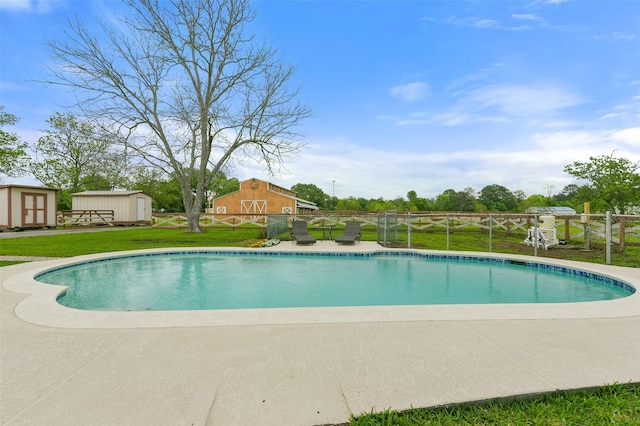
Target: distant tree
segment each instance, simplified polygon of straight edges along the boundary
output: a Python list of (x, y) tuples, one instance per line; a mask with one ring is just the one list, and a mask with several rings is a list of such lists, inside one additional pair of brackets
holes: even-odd
[(330, 210), (336, 210), (339, 199), (336, 197), (327, 195), (325, 202), (325, 209)]
[(486, 206), (489, 211), (515, 211), (518, 205), (518, 201), (515, 195), (510, 190), (503, 186), (495, 184), (484, 187), (480, 192), (479, 201)]
[(370, 212), (375, 212), (384, 211), (395, 210), (397, 209), (393, 202), (385, 200), (381, 197), (377, 199), (370, 199), (366, 204), (366, 210)]
[(589, 186), (593, 191), (593, 196), (601, 200), (606, 204), (606, 208), (615, 213), (624, 214), (632, 207), (640, 205), (640, 176), (638, 172), (640, 162), (633, 162), (625, 158), (617, 158), (613, 154), (606, 156), (590, 157), (588, 162), (575, 162), (564, 167), (564, 171), (577, 178), (589, 182)]
[(431, 199), (418, 197), (414, 202), (415, 205), (418, 211), (432, 211), (436, 210), (434, 201)]
[(185, 211), (183, 201), (182, 191), (179, 180), (172, 178), (169, 181), (161, 182), (157, 192), (153, 199), (155, 207), (158, 211), (170, 213), (183, 212)]
[(519, 203), (527, 199), (527, 197), (526, 193), (522, 190), (517, 190), (513, 191), (513, 194), (516, 199), (517, 202)]
[(473, 212), (475, 209), (475, 198), (470, 193), (466, 191), (462, 191), (454, 192), (450, 197), (450, 206), (452, 211), (469, 212)]
[[(394, 210), (405, 212), (410, 210), (411, 206), (410, 202), (401, 197), (397, 197), (387, 203), (391, 208), (392, 209), (396, 209)], [(385, 210), (389, 210), (388, 208)]]
[(218, 174), (212, 178), (210, 186), (211, 195), (214, 197), (219, 197), (230, 193), (236, 191), (240, 190), (240, 181), (236, 178), (227, 178), (222, 172), (218, 172)]
[(113, 184), (108, 177), (94, 172), (93, 172), (83, 177), (81, 181), (81, 185), (84, 190), (91, 191), (108, 191), (114, 189)]
[(122, 152), (114, 151), (108, 137), (96, 129), (90, 122), (80, 121), (71, 113), (56, 113), (46, 120), (51, 128), (44, 130), (45, 135), (40, 137), (34, 149), (35, 157), (29, 164), (31, 174), (44, 185), (59, 187), (72, 193), (87, 189), (111, 189), (128, 185), (127, 174), (128, 165), (126, 157)]
[(327, 208), (327, 203), (328, 195), (324, 193), (322, 189), (317, 186), (313, 184), (307, 184), (299, 183), (291, 186), (291, 191), (295, 192), (297, 197), (316, 203), (317, 206), (321, 208)]
[(470, 187), (466, 187), (462, 192), (466, 193), (466, 194), (472, 198), (476, 199), (476, 191), (475, 189)]
[(158, 206), (158, 202), (157, 200), (161, 185), (166, 181), (166, 177), (160, 170), (153, 168), (140, 166), (133, 168), (131, 175), (131, 182), (130, 189), (135, 190), (140, 190), (152, 197), (152, 207), (155, 212), (162, 208)]
[(28, 160), (28, 156), (26, 152), (27, 143), (20, 141), (19, 137), (14, 133), (6, 132), (3, 128), (8, 125), (14, 125), (20, 120), (14, 115), (4, 111), (5, 107), (0, 105), (0, 175), (13, 176), (18, 176), (25, 173), (26, 165)]
[(338, 200), (336, 207), (336, 210), (355, 211), (361, 211), (365, 209), (363, 209), (359, 200), (354, 197), (350, 197)]
[(408, 209), (412, 211), (431, 211), (435, 210), (435, 206), (433, 201), (429, 199), (418, 197), (416, 191), (410, 190), (407, 194), (407, 198), (409, 201), (410, 205)]
[[(280, 166), (287, 157), (302, 147), (301, 137), (294, 128), (311, 113), (307, 107), (296, 102), (297, 91), (289, 88), (294, 72), (275, 50), (258, 42), (249, 30), (254, 13), (249, 0), (122, 0), (129, 10), (119, 19), (107, 19), (101, 27), (103, 38), (95, 37), (81, 21), (68, 21), (64, 38), (47, 42), (56, 64), (50, 68), (53, 82), (76, 90), (83, 111), (90, 117), (110, 127), (115, 137), (145, 161), (179, 181), (188, 224), (188, 232), (200, 232), (199, 220), (210, 179), (231, 162), (252, 159), (263, 162), (269, 172)], [(191, 185), (195, 176), (197, 183), (194, 192)], [(105, 22), (113, 22), (110, 28)]]
[(436, 197), (435, 202), (435, 209), (438, 211), (452, 211), (452, 197), (455, 193), (455, 190), (451, 189), (447, 189), (441, 194)]
[(525, 211), (531, 207), (543, 207), (552, 205), (550, 198), (540, 194), (534, 194), (519, 202), (519, 208), (521, 211)]
[(556, 202), (561, 203), (572, 203), (576, 197), (579, 187), (578, 185), (574, 184), (570, 184), (563, 187), (563, 189), (552, 197)]

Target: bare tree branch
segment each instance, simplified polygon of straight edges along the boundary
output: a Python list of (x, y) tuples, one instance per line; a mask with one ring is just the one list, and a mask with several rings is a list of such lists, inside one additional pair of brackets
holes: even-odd
[[(117, 140), (122, 140), (128, 150), (163, 171), (172, 173), (180, 181), (190, 231), (199, 232), (198, 220), (207, 181), (230, 162), (249, 158), (263, 161), (270, 172), (303, 146), (296, 128), (311, 113), (307, 107), (296, 102), (296, 91), (288, 89), (294, 68), (284, 65), (273, 48), (257, 43), (255, 37), (247, 32), (245, 26), (255, 18), (249, 0), (122, 0), (129, 9), (117, 28), (101, 23), (101, 37), (92, 35), (80, 21), (71, 19), (63, 40), (49, 40), (49, 47), (59, 67), (51, 69), (53, 83), (63, 85), (77, 91), (82, 109), (87, 116), (110, 128)], [(195, 194), (190, 189), (193, 175), (198, 176)]]

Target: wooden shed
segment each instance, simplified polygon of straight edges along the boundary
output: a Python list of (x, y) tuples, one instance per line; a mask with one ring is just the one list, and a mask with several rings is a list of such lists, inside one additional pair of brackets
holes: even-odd
[(74, 212), (81, 211), (98, 211), (113, 210), (113, 223), (117, 225), (144, 224), (150, 224), (152, 219), (152, 197), (140, 191), (86, 191), (72, 194), (72, 209)]
[(4, 229), (11, 228), (31, 228), (56, 227), (57, 195), (59, 189), (43, 186), (29, 186), (13, 184), (7, 185), (0, 185), (0, 228)]

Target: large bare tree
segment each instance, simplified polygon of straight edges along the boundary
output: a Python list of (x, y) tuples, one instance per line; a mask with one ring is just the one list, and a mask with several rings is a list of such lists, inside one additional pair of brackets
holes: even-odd
[[(70, 21), (64, 38), (49, 40), (48, 44), (57, 65), (51, 68), (53, 82), (78, 90), (79, 105), (84, 113), (112, 130), (115, 139), (151, 164), (176, 177), (180, 183), (190, 232), (199, 232), (199, 216), (208, 179), (233, 162), (251, 159), (263, 162), (269, 172), (284, 164), (284, 159), (304, 146), (296, 129), (302, 120), (310, 115), (309, 109), (296, 101), (297, 91), (290, 88), (293, 68), (284, 62), (274, 49), (257, 41), (246, 27), (256, 16), (248, 0), (122, 0), (128, 10), (121, 20), (111, 25), (100, 21), (100, 37), (95, 36), (78, 20)], [(194, 177), (198, 179), (195, 191), (191, 189)]]

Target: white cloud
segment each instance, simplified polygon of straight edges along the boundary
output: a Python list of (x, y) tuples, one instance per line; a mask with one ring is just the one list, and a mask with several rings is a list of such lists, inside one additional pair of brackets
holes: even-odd
[(2, 0), (0, 3), (0, 10), (21, 11), (25, 11), (41, 13), (46, 13), (52, 10), (54, 0)]
[(29, 10), (31, 7), (31, 0), (4, 0), (0, 2), (0, 10)]
[(441, 108), (436, 111), (421, 111), (415, 112), (406, 117), (398, 118), (386, 117), (399, 126), (434, 124), (446, 126), (459, 126), (477, 123), (505, 123), (521, 120), (543, 127), (564, 127), (576, 125), (573, 121), (560, 119), (556, 115), (562, 110), (583, 103), (584, 99), (580, 96), (560, 86), (535, 83), (530, 85), (520, 84), (494, 84), (466, 91), (461, 89), (452, 94), (452, 104)]
[(542, 21), (542, 19), (538, 16), (534, 14), (512, 14), (512, 17), (517, 20), (532, 21)]
[[(266, 176), (263, 167), (244, 168), (233, 174), (241, 180), (255, 177), (268, 180), (285, 187), (290, 187), (298, 183), (314, 183), (328, 194), (332, 194), (335, 178), (335, 195), (339, 198), (353, 197), (393, 199), (398, 196), (405, 197), (408, 190), (414, 190), (422, 197), (435, 197), (447, 189), (462, 190), (468, 186), (480, 191), (486, 185), (500, 184), (513, 191), (522, 190), (529, 195), (544, 192), (544, 187), (550, 183), (559, 188), (573, 182), (573, 178), (563, 172), (564, 166), (576, 160), (586, 161), (590, 155), (599, 155), (603, 153), (597, 146), (577, 152), (571, 145), (556, 150), (552, 155), (531, 143), (525, 149), (512, 149), (508, 151), (467, 149), (446, 151), (447, 147), (443, 146), (443, 151), (423, 152), (369, 148), (358, 146), (343, 139), (330, 141), (316, 141), (300, 154), (299, 160), (290, 162), (285, 172), (277, 176)], [(341, 156), (352, 159), (347, 166), (335, 161), (335, 151), (340, 151)]]
[(602, 143), (606, 136), (600, 132), (578, 131), (560, 131), (551, 133), (538, 133), (534, 134), (532, 139), (539, 149), (540, 155), (544, 155), (547, 153), (558, 150), (571, 151), (579, 152)]
[(421, 82), (414, 82), (405, 85), (392, 87), (389, 92), (393, 96), (403, 101), (408, 102), (419, 100), (429, 95), (429, 88), (428, 84)]
[(607, 113), (600, 117), (600, 119), (610, 119), (620, 117), (621, 114), (619, 113)]
[(640, 148), (640, 127), (636, 127), (634, 128), (630, 128), (614, 131), (611, 135), (611, 139), (614, 141), (621, 142), (627, 145), (635, 146)]
[(616, 31), (611, 33), (600, 35), (593, 37), (597, 40), (605, 40), (626, 41), (631, 41), (635, 40), (636, 36), (632, 34), (619, 32)]
[(580, 96), (561, 87), (541, 84), (524, 85), (514, 84), (496, 84), (473, 90), (461, 99), (461, 103), (470, 109), (496, 109), (512, 116), (528, 117), (541, 114), (548, 114), (585, 102)]
[(533, 28), (527, 25), (515, 26), (506, 26), (493, 19), (474, 17), (467, 17), (463, 18), (451, 17), (446, 20), (446, 24), (463, 27), (470, 27), (482, 29), (489, 29), (511, 31), (529, 30)]

